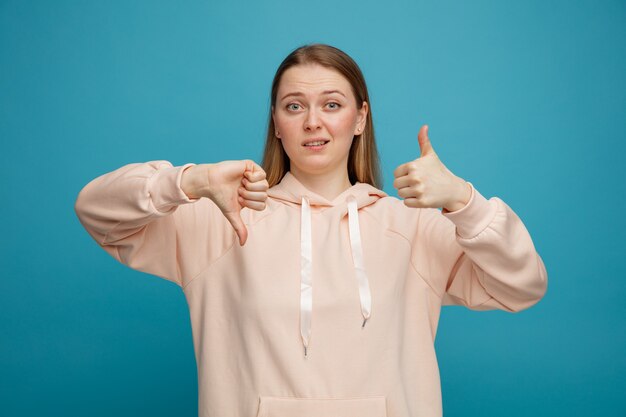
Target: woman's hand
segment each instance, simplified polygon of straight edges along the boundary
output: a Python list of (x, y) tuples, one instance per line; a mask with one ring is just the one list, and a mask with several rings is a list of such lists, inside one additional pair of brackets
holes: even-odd
[(225, 161), (213, 164), (192, 165), (184, 171), (181, 182), (181, 187), (187, 196), (191, 198), (207, 197), (213, 201), (220, 209), (226, 218), (232, 225), (238, 236), (240, 245), (245, 245), (248, 233), (239, 212), (244, 207), (260, 211), (264, 210), (267, 197), (268, 184), (265, 171), (258, 165), (249, 159), (239, 161)]
[(471, 196), (471, 187), (467, 182), (451, 173), (440, 160), (434, 150), (427, 135), (428, 125), (423, 125), (418, 134), (418, 141), (421, 153), (420, 157), (412, 161), (399, 166), (394, 172), (394, 186), (398, 191), (398, 195), (404, 199), (404, 204), (409, 207), (422, 208), (437, 208), (441, 207), (446, 211), (455, 211), (464, 207), (468, 202)]

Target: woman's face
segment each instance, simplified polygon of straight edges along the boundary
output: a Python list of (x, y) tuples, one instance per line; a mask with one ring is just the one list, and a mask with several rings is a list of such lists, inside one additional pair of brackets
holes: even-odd
[(338, 71), (316, 64), (293, 66), (284, 72), (278, 86), (276, 104), (272, 111), (277, 136), (290, 160), (291, 170), (303, 174), (327, 174), (346, 175), (348, 157), (353, 137), (363, 132), (365, 126), (368, 107), (364, 101), (361, 109), (357, 109), (356, 100), (349, 82)]

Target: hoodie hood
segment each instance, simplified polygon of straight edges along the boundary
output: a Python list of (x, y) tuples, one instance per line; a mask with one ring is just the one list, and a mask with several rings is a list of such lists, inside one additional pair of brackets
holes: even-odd
[(358, 182), (340, 194), (332, 200), (329, 200), (324, 197), (309, 190), (300, 182), (296, 178), (296, 177), (288, 171), (280, 182), (268, 190), (268, 196), (282, 201), (301, 205), (303, 196), (307, 198), (311, 206), (330, 207), (345, 207), (344, 214), (347, 210), (347, 198), (350, 194), (355, 197), (358, 209), (374, 203), (379, 199), (387, 196), (387, 194), (369, 184)]
[(368, 184), (358, 182), (340, 194), (331, 201), (309, 190), (288, 171), (281, 182), (268, 190), (268, 196), (286, 203), (300, 206), (301, 216), (300, 250), (301, 254), (301, 266), (300, 277), (301, 283), (300, 306), (300, 328), (305, 358), (307, 354), (311, 331), (313, 296), (313, 269), (314, 265), (313, 252), (311, 207), (318, 207), (323, 210), (327, 208), (337, 208), (342, 216), (348, 213), (349, 236), (355, 275), (355, 286), (359, 292), (363, 322), (358, 324), (363, 328), (370, 317), (372, 303), (369, 282), (365, 268), (358, 213), (359, 209), (374, 203), (388, 194)]

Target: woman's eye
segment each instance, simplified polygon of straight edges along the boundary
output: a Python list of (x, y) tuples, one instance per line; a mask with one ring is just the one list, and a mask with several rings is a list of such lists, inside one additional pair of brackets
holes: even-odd
[(338, 103), (334, 102), (331, 102), (327, 104), (328, 107), (332, 109), (337, 109), (341, 107), (342, 106)]
[(299, 109), (300, 105), (295, 103), (291, 103), (287, 105), (287, 110), (295, 111)]

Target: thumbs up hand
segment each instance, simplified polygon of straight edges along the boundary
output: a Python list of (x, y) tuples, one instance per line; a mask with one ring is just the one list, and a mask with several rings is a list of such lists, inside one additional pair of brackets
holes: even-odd
[(218, 206), (237, 234), (241, 247), (246, 243), (248, 232), (239, 212), (244, 206), (251, 209), (260, 211), (264, 210), (267, 197), (268, 184), (265, 171), (258, 165), (249, 159), (239, 161), (225, 161), (213, 164), (205, 164), (192, 166), (186, 169), (181, 180), (181, 188), (191, 198), (208, 197)]
[(440, 160), (435, 152), (428, 136), (428, 125), (423, 125), (418, 134), (418, 142), (420, 149), (420, 157), (410, 162), (400, 165), (394, 172), (394, 186), (398, 191), (398, 195), (404, 199), (404, 204), (409, 207), (420, 208), (444, 208), (444, 213), (458, 210), (464, 207), (469, 201), (471, 194), (471, 187), (467, 182), (450, 172)]

